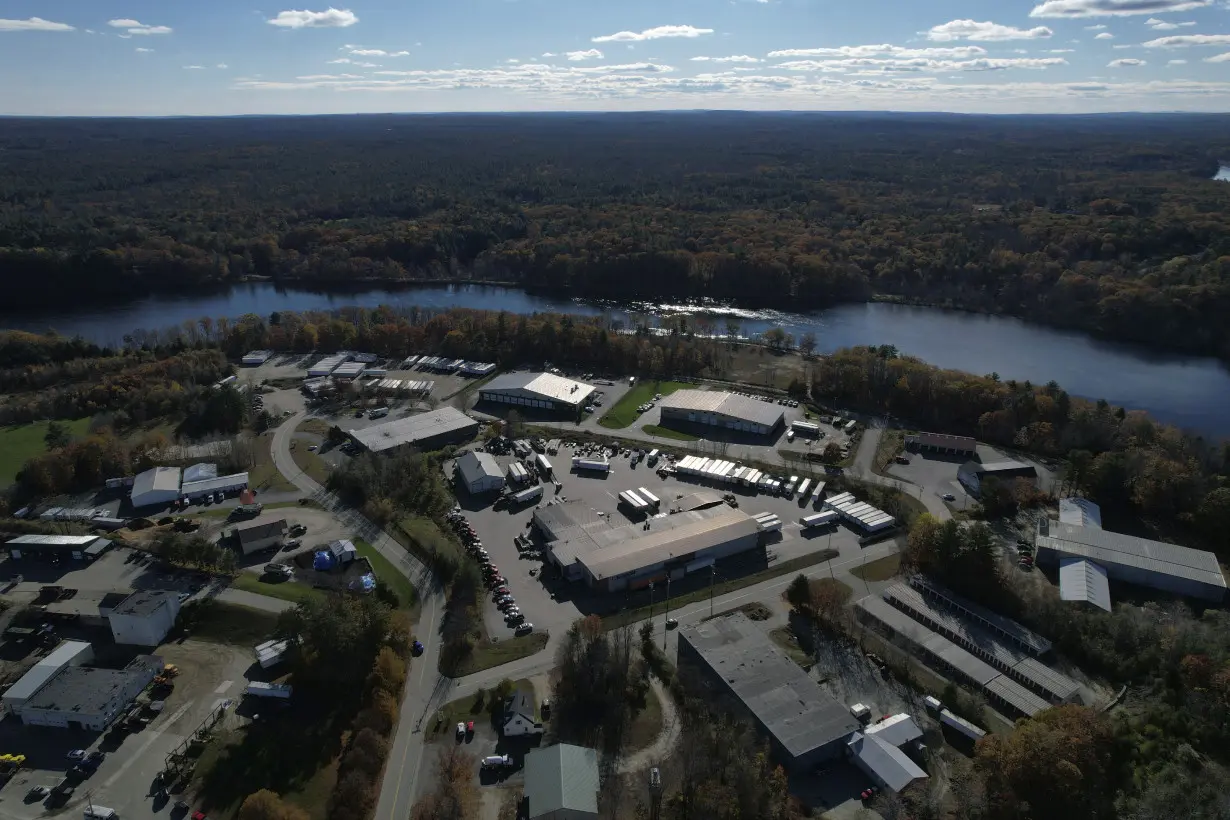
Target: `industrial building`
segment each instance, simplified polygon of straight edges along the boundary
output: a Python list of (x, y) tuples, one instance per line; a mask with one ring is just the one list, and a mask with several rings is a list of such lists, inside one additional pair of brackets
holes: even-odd
[(576, 412), (587, 404), (596, 389), (591, 385), (549, 373), (515, 372), (500, 375), (479, 389), (479, 400), (520, 406), (537, 409)]
[(1106, 569), (1091, 561), (1081, 558), (1060, 558), (1059, 565), (1060, 598), (1066, 601), (1088, 604), (1108, 612), (1112, 610), (1108, 575)]
[(479, 495), (503, 489), (505, 482), (503, 472), (495, 458), (489, 453), (472, 451), (463, 454), (456, 461), (457, 474), (460, 481), (470, 494)]
[(1035, 541), (1039, 564), (1059, 565), (1065, 559), (1082, 559), (1096, 564), (1104, 570), (1109, 579), (1164, 591), (1214, 603), (1222, 602), (1226, 589), (1226, 583), (1216, 556), (1212, 553), (1108, 531), (1095, 527), (1079, 526), (1043, 517), (1039, 520), (1038, 531)]
[(263, 364), (274, 355), (272, 350), (254, 350), (248, 352), (243, 356), (241, 361), (243, 366), (250, 367), (258, 366)]
[(349, 353), (340, 353), (322, 359), (313, 365), (309, 366), (307, 373), (309, 377), (323, 377), (330, 376), (335, 369), (347, 361), (352, 357)]
[(81, 666), (66, 666), (14, 713), (27, 725), (62, 728), (100, 732), (105, 730), (153, 680), (164, 667), (162, 659), (156, 656), (143, 655), (135, 657), (123, 670)]
[(725, 391), (709, 391), (690, 389), (681, 389), (663, 398), (659, 404), (663, 425), (680, 424), (703, 425), (766, 436), (774, 433), (782, 427), (784, 422), (784, 410), (780, 405)]
[(198, 480), (190, 481), (185, 478), (181, 486), (180, 495), (190, 501), (195, 501), (218, 492), (225, 494), (237, 493), (247, 488), (249, 484), (249, 477), (247, 472), (223, 476), (203, 477)]
[(533, 522), (547, 543), (547, 553), (568, 580), (584, 580), (589, 585), (610, 591), (644, 588), (653, 582), (681, 578), (686, 574), (712, 566), (717, 560), (758, 548), (760, 528), (756, 519), (739, 510), (723, 505), (648, 519), (649, 529), (640, 523), (614, 527), (596, 511), (579, 502), (567, 502), (540, 508), (534, 512)]
[(846, 707), (822, 689), (819, 684), (776, 647), (766, 634), (741, 612), (681, 628), (678, 645), (678, 663), (681, 673), (688, 673), (719, 702), (731, 705), (751, 719), (759, 731), (769, 738), (772, 753), (784, 767), (793, 772), (808, 770), (823, 762), (841, 757), (849, 739), (861, 726)]
[(181, 486), (181, 468), (158, 466), (142, 472), (135, 477), (130, 495), (132, 507), (141, 508), (168, 505), (178, 500)]
[(847, 744), (847, 757), (880, 788), (900, 792), (915, 782), (929, 777), (909, 755), (906, 750), (918, 753), (923, 732), (909, 715), (903, 713), (887, 717), (852, 735)]
[(532, 820), (598, 820), (599, 771), (597, 750), (566, 744), (557, 744), (529, 751), (524, 764), (524, 789), (525, 807), (522, 816)]
[(31, 558), (49, 559), (54, 558), (71, 558), (77, 560), (92, 560), (99, 557), (112, 543), (104, 537), (89, 535), (82, 536), (29, 534), (12, 538), (5, 543), (5, 547), (12, 559)]
[(1070, 497), (1059, 500), (1059, 520), (1066, 524), (1101, 529), (1102, 523), (1100, 508), (1096, 503), (1080, 497)]
[(115, 643), (122, 645), (157, 646), (162, 643), (173, 627), (180, 609), (178, 593), (170, 591), (139, 591), (131, 594), (116, 606), (107, 617)]
[(287, 534), (288, 526), (286, 519), (278, 519), (273, 521), (253, 522), (238, 526), (234, 529), (233, 536), (241, 551), (245, 555), (280, 544)]
[(90, 662), (93, 658), (93, 650), (90, 643), (82, 641), (63, 641), (51, 652), (39, 661), (19, 679), (5, 690), (2, 697), (3, 707), (10, 713), (15, 713), (66, 667), (79, 665)]
[(478, 422), (453, 407), (445, 407), (429, 412), (400, 418), (359, 430), (351, 430), (348, 434), (355, 443), (373, 453), (389, 452), (406, 445), (425, 451), (438, 450), (445, 445), (470, 440), (477, 434), (480, 426)]
[(905, 446), (913, 451), (927, 452), (974, 457), (977, 452), (977, 441), (972, 437), (926, 432), (905, 435)]
[(974, 496), (979, 496), (981, 488), (981, 482), (989, 478), (1001, 481), (1012, 481), (1019, 478), (1036, 481), (1037, 477), (1036, 467), (1021, 462), (1008, 460), (983, 464), (975, 461), (968, 461), (958, 469), (958, 479), (965, 488)]

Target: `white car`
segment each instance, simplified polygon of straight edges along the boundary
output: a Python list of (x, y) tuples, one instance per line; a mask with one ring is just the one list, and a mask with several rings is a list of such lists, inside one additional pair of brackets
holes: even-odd
[(466, 733), (466, 726), (464, 722), (458, 722), (456, 725), (456, 738), (460, 741), (465, 739)]
[(955, 496), (950, 493), (946, 493), (942, 495), (942, 500), (950, 502), (955, 501)]
[(514, 629), (514, 634), (517, 636), (527, 635), (533, 632), (534, 628), (532, 623), (527, 622), (521, 624)]
[(66, 756), (68, 760), (77, 761), (84, 759), (87, 753), (85, 749), (75, 749), (68, 752)]

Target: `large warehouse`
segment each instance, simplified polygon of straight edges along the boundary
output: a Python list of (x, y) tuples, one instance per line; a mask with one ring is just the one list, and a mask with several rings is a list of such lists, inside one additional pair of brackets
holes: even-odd
[(66, 666), (17, 710), (16, 714), (25, 725), (65, 728), (98, 732), (104, 731), (152, 681), (163, 668), (162, 659), (156, 656), (138, 655), (122, 670), (80, 666)]
[(66, 667), (87, 663), (93, 659), (93, 649), (90, 643), (82, 641), (63, 641), (51, 652), (39, 661), (19, 679), (4, 691), (2, 700), (4, 708), (11, 713), (15, 713), (21, 707)]
[(666, 397), (660, 403), (662, 424), (680, 423), (711, 426), (769, 436), (784, 425), (784, 410), (780, 405), (724, 391), (709, 391), (690, 389), (681, 389)]
[(609, 591), (644, 588), (654, 581), (677, 580), (690, 572), (706, 569), (722, 558), (755, 549), (759, 544), (760, 527), (754, 517), (725, 505), (653, 518), (644, 523), (612, 526), (596, 511), (578, 502), (542, 507), (534, 512), (534, 523), (548, 544), (548, 554), (569, 580), (583, 580), (592, 586)]
[(592, 385), (548, 373), (516, 372), (500, 375), (479, 389), (480, 400), (544, 410), (552, 410), (576, 412), (586, 404), (596, 389)]
[(972, 437), (926, 432), (905, 435), (905, 445), (909, 448), (917, 451), (973, 457), (977, 451), (977, 441)]
[(1010, 481), (1020, 478), (1036, 480), (1037, 476), (1037, 471), (1035, 467), (1021, 462), (1010, 460), (985, 464), (973, 461), (966, 462), (958, 469), (958, 479), (965, 488), (976, 497), (980, 492), (981, 482), (986, 479), (991, 478), (1003, 481)]
[(425, 451), (436, 450), (448, 444), (469, 440), (477, 434), (480, 426), (478, 422), (453, 407), (445, 407), (434, 411), (405, 417), (362, 429), (349, 431), (349, 435), (355, 443), (371, 452), (390, 452), (400, 447), (409, 446)]
[(4, 544), (11, 558), (16, 559), (36, 557), (45, 559), (58, 558), (71, 558), (77, 560), (90, 560), (98, 558), (112, 543), (104, 537), (88, 535), (53, 535), (27, 534), (10, 539)]
[(1038, 563), (1056, 565), (1069, 558), (1088, 560), (1103, 568), (1110, 579), (1178, 594), (1219, 604), (1225, 596), (1226, 582), (1215, 555), (1210, 552), (1197, 550), (1086, 526), (1081, 526), (1041, 517), (1036, 541)]
[(139, 474), (135, 477), (130, 496), (133, 508), (139, 508), (169, 505), (178, 500), (181, 486), (181, 470), (177, 467), (154, 467)]
[(772, 754), (790, 771), (805, 771), (825, 761), (839, 758), (844, 752), (847, 740), (862, 727), (847, 708), (822, 689), (806, 672), (778, 649), (763, 631), (741, 612), (681, 628), (679, 636), (678, 661), (681, 673), (693, 673), (696, 679), (714, 694), (751, 718), (758, 730), (769, 738)]

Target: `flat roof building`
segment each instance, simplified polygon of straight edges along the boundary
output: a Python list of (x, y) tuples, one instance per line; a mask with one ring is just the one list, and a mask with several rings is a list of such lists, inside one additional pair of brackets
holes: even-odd
[(444, 407), (436, 410), (393, 420), (359, 430), (349, 430), (350, 437), (357, 444), (374, 453), (389, 452), (401, 447), (412, 447), (425, 451), (437, 450), (448, 444), (469, 440), (477, 434), (480, 424), (454, 407)]
[(980, 493), (982, 480), (990, 478), (1002, 481), (1010, 481), (1017, 478), (1036, 480), (1038, 472), (1034, 466), (1017, 461), (1007, 460), (982, 464), (975, 461), (968, 461), (958, 469), (958, 479), (975, 497)]
[(14, 713), (65, 668), (86, 663), (93, 659), (93, 650), (90, 643), (82, 641), (63, 641), (51, 652), (39, 661), (20, 678), (3, 692), (2, 702), (5, 708)]
[(115, 642), (120, 645), (155, 646), (161, 644), (174, 625), (180, 609), (179, 593), (171, 591), (159, 591), (143, 590), (132, 593), (111, 610), (107, 617)]
[(185, 480), (181, 486), (180, 495), (191, 500), (195, 500), (218, 492), (227, 493), (233, 493), (247, 488), (249, 483), (248, 473), (245, 472), (222, 476), (217, 476), (191, 481)]
[(480, 400), (546, 410), (577, 411), (586, 404), (596, 389), (592, 385), (549, 373), (536, 372), (514, 372), (500, 375), (479, 389)]
[(112, 544), (109, 540), (100, 536), (86, 535), (82, 536), (29, 534), (13, 538), (5, 542), (5, 548), (13, 560), (29, 557), (45, 557), (58, 556), (69, 557), (79, 560), (92, 560), (102, 554)]
[(939, 433), (922, 432), (905, 436), (905, 445), (910, 448), (921, 451), (928, 451), (973, 457), (977, 451), (977, 441), (972, 437), (951, 435)]
[(78, 666), (64, 668), (16, 712), (23, 724), (100, 732), (105, 730), (145, 688), (163, 668), (163, 660), (156, 656), (143, 655), (135, 657), (123, 670)]
[(694, 680), (721, 700), (734, 706), (753, 721), (758, 730), (769, 738), (772, 752), (783, 766), (792, 771), (804, 771), (822, 762), (841, 757), (848, 739), (861, 727), (847, 708), (826, 692), (795, 663), (776, 648), (766, 633), (740, 612), (682, 628), (679, 635), (678, 657), (681, 673), (686, 669), (693, 674)]
[(181, 484), (181, 470), (177, 467), (164, 467), (160, 466), (144, 471), (135, 477), (130, 495), (132, 506), (138, 508), (168, 505), (178, 500)]
[(710, 426), (768, 436), (784, 425), (784, 411), (780, 405), (725, 391), (711, 391), (692, 389), (681, 389), (663, 398), (659, 404), (662, 424), (679, 423)]
[(1109, 579), (1173, 593), (1214, 603), (1222, 602), (1227, 587), (1216, 554), (1091, 527), (1077, 526), (1060, 521), (1041, 518), (1036, 541), (1038, 563), (1056, 565), (1066, 558), (1086, 559), (1104, 568)]
[(470, 451), (465, 453), (456, 460), (457, 473), (460, 481), (470, 494), (475, 495), (491, 492), (501, 489), (505, 483), (503, 472), (495, 458), (490, 453)]

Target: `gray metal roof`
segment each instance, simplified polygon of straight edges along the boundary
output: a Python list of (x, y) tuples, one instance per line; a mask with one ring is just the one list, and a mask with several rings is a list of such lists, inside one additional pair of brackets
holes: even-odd
[(869, 737), (873, 736), (895, 747), (900, 747), (910, 742), (922, 738), (923, 732), (909, 715), (904, 713), (899, 713), (869, 726), (864, 730), (864, 734)]
[[(758, 524), (752, 517), (736, 509), (711, 508), (717, 513), (704, 517), (705, 510), (682, 513), (651, 520), (651, 530), (645, 531), (640, 524), (632, 525), (635, 529), (629, 536), (639, 532), (641, 537), (629, 537), (579, 557), (582, 563), (594, 578), (611, 578), (668, 560), (672, 556), (683, 556), (759, 533)], [(614, 532), (626, 532), (627, 528), (619, 528)]]
[(777, 649), (766, 633), (740, 612), (683, 628), (680, 637), (691, 646), (737, 698), (748, 708), (760, 723), (792, 757), (797, 757), (852, 734), (860, 727), (846, 707), (826, 692), (796, 664)]
[(63, 668), (83, 653), (92, 651), (89, 642), (77, 641), (64, 641), (54, 650), (34, 665), (19, 679), (3, 692), (4, 699), (26, 700), (30, 698), (52, 679)]
[(145, 617), (155, 612), (163, 606), (178, 601), (178, 593), (167, 591), (150, 591), (145, 590), (132, 593), (113, 609), (113, 614), (140, 617)]
[(468, 484), (472, 484), (486, 478), (503, 478), (503, 472), (495, 458), (491, 454), (484, 452), (474, 452), (470, 451), (457, 458), (457, 467), (461, 472), (463, 480)]
[(597, 815), (599, 783), (598, 754), (595, 750), (566, 744), (558, 744), (544, 748), (531, 750), (525, 759), (524, 790), (528, 805), (528, 817), (532, 819), (557, 811), (587, 812)]
[(905, 439), (907, 444), (914, 444), (926, 447), (933, 447), (941, 449), (950, 449), (965, 452), (975, 452), (977, 447), (976, 438), (970, 437), (928, 432), (921, 432), (916, 434), (907, 435)]
[(724, 391), (710, 391), (690, 389), (681, 389), (663, 398), (660, 403), (660, 407), (687, 411), (715, 413), (736, 419), (770, 427), (774, 426), (783, 418), (784, 410), (779, 405)]
[(1102, 528), (1100, 508), (1096, 503), (1080, 497), (1070, 497), (1059, 500), (1059, 519), (1062, 523), (1078, 526), (1097, 528)]
[(136, 656), (125, 669), (121, 670), (81, 666), (66, 667), (25, 703), (25, 708), (61, 712), (70, 712), (83, 715), (98, 715), (114, 704), (117, 694), (128, 685), (134, 676), (147, 675), (146, 681), (163, 668), (163, 660), (157, 656)]
[(202, 492), (209, 492), (246, 487), (249, 482), (248, 473), (245, 472), (222, 476), (191, 481), (186, 481), (182, 484), (181, 493), (187, 495)]
[(1059, 572), (1061, 600), (1089, 603), (1110, 613), (1112, 607), (1106, 570), (1093, 562), (1080, 558), (1061, 558)]
[(917, 764), (892, 744), (885, 742), (878, 737), (855, 733), (847, 745), (848, 751), (855, 760), (872, 772), (892, 791), (899, 792), (916, 780), (929, 777)]
[(149, 469), (137, 475), (132, 486), (130, 495), (134, 498), (156, 491), (167, 492), (171, 491), (178, 492), (181, 484), (181, 470), (177, 467), (165, 467), (161, 466)]
[(998, 697), (1026, 716), (1032, 716), (1051, 707), (1050, 704), (1038, 696), (1026, 689), (1021, 684), (1001, 675), (984, 685), (984, 689), (989, 693)]
[(1103, 565), (1118, 565), (1200, 582), (1225, 589), (1226, 582), (1214, 553), (1179, 546), (1100, 529), (1092, 529), (1053, 520), (1048, 523), (1048, 535), (1038, 535), (1036, 542), (1039, 548), (1048, 548), (1063, 556), (1089, 559)]
[(909, 579), (912, 586), (941, 600), (945, 605), (958, 609), (1011, 636), (1016, 640), (1030, 648), (1035, 654), (1042, 655), (1052, 649), (1052, 643), (1013, 620), (994, 612), (955, 593), (943, 586), (920, 575), (915, 575)]
[(442, 436), (460, 435), (469, 430), (477, 430), (478, 422), (453, 407), (444, 407), (434, 411), (410, 416), (357, 430), (351, 430), (348, 434), (373, 453)]
[(244, 525), (237, 526), (235, 532), (241, 544), (262, 540), (276, 535), (285, 533), (289, 528), (285, 519), (277, 519), (272, 521), (262, 522), (255, 522)]
[(586, 383), (544, 372), (513, 372), (499, 375), (480, 388), (481, 393), (523, 391), (548, 400), (575, 405), (588, 398), (596, 388)]

